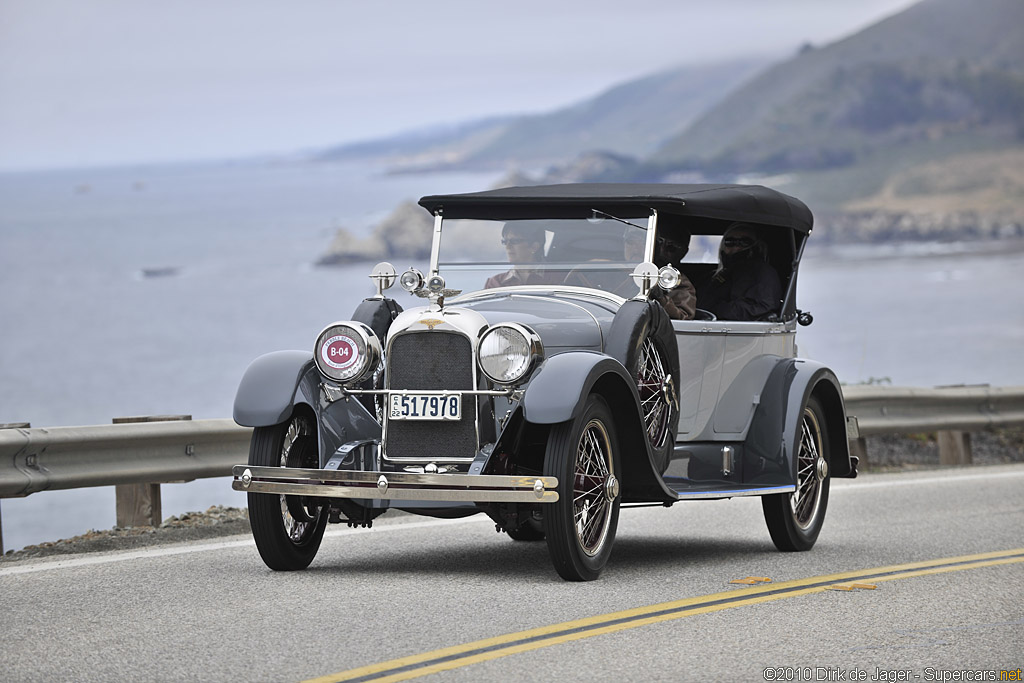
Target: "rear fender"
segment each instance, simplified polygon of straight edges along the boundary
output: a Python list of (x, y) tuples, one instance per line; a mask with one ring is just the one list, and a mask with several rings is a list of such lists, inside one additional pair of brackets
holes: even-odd
[(812, 394), (817, 397), (824, 411), (829, 441), (830, 467), (834, 477), (856, 476), (851, 462), (846, 434), (846, 415), (839, 381), (830, 369), (817, 362), (800, 359), (786, 359), (779, 362), (767, 379), (744, 444), (744, 483), (768, 485), (792, 485), (796, 480), (796, 453), (803, 410)]

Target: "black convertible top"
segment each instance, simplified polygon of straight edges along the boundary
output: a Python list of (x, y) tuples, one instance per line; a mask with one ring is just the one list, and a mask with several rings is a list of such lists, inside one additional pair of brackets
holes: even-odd
[(811, 232), (813, 216), (805, 204), (796, 198), (759, 185), (699, 184), (657, 184), (579, 183), (515, 187), (461, 194), (425, 196), (418, 203), (433, 214), (441, 209), (445, 218), (472, 218), (502, 220), (538, 218), (569, 218), (590, 217), (592, 208), (620, 217), (639, 217), (649, 215), (652, 208), (661, 214), (696, 217), (725, 221), (741, 221), (789, 228), (804, 233)]

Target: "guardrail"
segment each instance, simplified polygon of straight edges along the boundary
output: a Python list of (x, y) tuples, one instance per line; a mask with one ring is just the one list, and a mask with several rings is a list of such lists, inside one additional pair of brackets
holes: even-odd
[[(38, 428), (15, 426), (0, 430), (0, 498), (26, 496), (40, 491), (118, 485), (118, 526), (157, 525), (161, 522), (159, 484), (230, 475), (232, 465), (245, 462), (252, 430), (225, 419), (140, 422), (93, 426)], [(864, 435), (940, 431), (940, 462), (970, 462), (969, 432), (999, 426), (1024, 425), (1024, 387), (965, 386), (928, 389), (856, 385), (844, 387), (847, 413), (858, 418), (859, 433), (850, 434), (851, 447), (862, 459), (865, 455)], [(0, 526), (0, 550), (2, 554), (2, 530)], [(943, 457), (942, 450), (953, 455)]]

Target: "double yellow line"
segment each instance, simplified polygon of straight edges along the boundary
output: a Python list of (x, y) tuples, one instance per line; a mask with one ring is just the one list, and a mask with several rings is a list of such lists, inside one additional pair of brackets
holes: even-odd
[(476, 663), (572, 641), (676, 619), (824, 591), (839, 582), (867, 581), (880, 582), (1006, 564), (1024, 562), (1024, 547), (1011, 550), (882, 567), (769, 584), (641, 607), (509, 634), (392, 660), (312, 679), (306, 683), (327, 683), (372, 681), (379, 683), (407, 680)]

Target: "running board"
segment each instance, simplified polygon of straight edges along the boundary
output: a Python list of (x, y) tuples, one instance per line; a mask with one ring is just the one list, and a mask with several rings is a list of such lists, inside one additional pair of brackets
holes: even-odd
[(715, 489), (700, 486), (688, 481), (684, 482), (678, 482), (666, 480), (665, 485), (676, 494), (678, 500), (719, 499), (737, 497), (762, 496), (776, 494), (793, 493), (797, 488), (793, 485), (762, 487), (721, 488)]

